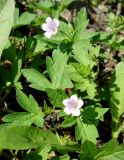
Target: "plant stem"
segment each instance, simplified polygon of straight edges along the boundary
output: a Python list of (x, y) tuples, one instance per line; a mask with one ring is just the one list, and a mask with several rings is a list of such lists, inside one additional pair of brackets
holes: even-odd
[(10, 151), (12, 155), (14, 159), (15, 157), (15, 160), (19, 160), (16, 155), (11, 149)]

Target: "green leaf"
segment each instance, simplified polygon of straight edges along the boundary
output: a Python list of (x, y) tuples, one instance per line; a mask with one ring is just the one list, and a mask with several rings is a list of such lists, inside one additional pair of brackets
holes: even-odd
[(110, 109), (108, 108), (95, 107), (95, 113), (96, 111), (98, 115), (97, 115), (96, 119), (98, 119), (102, 121), (104, 120), (104, 114)]
[(89, 100), (90, 99), (94, 99), (94, 97), (96, 93), (96, 85), (93, 81), (88, 79), (89, 78), (83, 79), (82, 77), (82, 82), (78, 83), (75, 85), (77, 90), (78, 90), (78, 89), (82, 91), (86, 91), (88, 95)]
[(37, 116), (37, 115), (33, 113), (23, 112), (19, 113), (17, 112), (15, 113), (9, 114), (4, 116), (2, 119), (4, 122), (13, 123), (15, 125), (29, 125), (30, 126), (36, 118)]
[(37, 113), (37, 115), (33, 122), (37, 127), (43, 127), (44, 125), (44, 113), (40, 111)]
[[(21, 107), (27, 111), (29, 112), (25, 113), (19, 113), (7, 115), (7, 117), (6, 116), (2, 118), (4, 119), (2, 120), (6, 120), (5, 118), (9, 118), (13, 119), (12, 123), (13, 122), (17, 124), (21, 124), (25, 122), (26, 121), (30, 122), (28, 123), (30, 124), (34, 123), (35, 125), (39, 127), (43, 127), (44, 123), (44, 114), (39, 107), (38, 103), (36, 101), (32, 95), (29, 95), (29, 99), (21, 90), (16, 90), (17, 100)], [(31, 113), (33, 114), (30, 114)]]
[(62, 101), (63, 103), (63, 100), (67, 98), (67, 96), (64, 90), (56, 89), (57, 90), (50, 89), (46, 89), (46, 91), (51, 103), (54, 107), (57, 107), (62, 108), (63, 106)]
[(13, 26), (13, 29), (15, 29), (22, 26), (30, 24), (35, 18), (36, 16), (36, 14), (31, 13), (27, 12), (23, 12), (25, 13), (22, 13), (20, 17), (17, 19), (16, 20)]
[[(60, 41), (59, 45), (60, 43), (61, 45), (61, 43), (66, 41), (70, 42), (71, 41), (72, 43), (73, 39), (74, 29), (72, 25), (69, 23), (68, 24), (62, 21), (60, 23), (59, 31), (56, 37), (54, 37)], [(67, 49), (65, 48), (64, 48), (65, 50)]]
[(15, 8), (14, 15), (13, 25), (16, 23), (19, 17), (19, 8)]
[(48, 1), (39, 1), (41, 2), (37, 3), (37, 7), (42, 10), (46, 12), (51, 13), (52, 5), (53, 7), (52, 1), (46, 0)]
[(75, 28), (81, 28), (81, 30), (83, 26), (85, 30), (85, 28), (84, 24), (87, 19), (87, 15), (86, 10), (85, 8), (81, 8), (83, 9), (79, 9), (81, 10), (79, 11), (74, 24)]
[(72, 83), (70, 78), (66, 71), (66, 68), (65, 71), (63, 74), (63, 76), (61, 80), (60, 88), (62, 89), (69, 88), (73, 88), (73, 83)]
[(22, 107), (23, 108), (29, 112), (19, 112), (19, 113), (17, 112), (6, 115), (1, 119), (5, 122), (13, 123), (15, 125), (31, 125), (33, 122), (36, 126), (41, 127), (43, 127), (44, 123), (44, 114), (40, 109), (37, 103), (34, 98), (30, 95), (28, 100), (28, 98), (22, 91), (18, 90), (17, 91), (17, 99), (19, 103)]
[(78, 12), (78, 14), (75, 21), (74, 26), (75, 28), (74, 41), (78, 41), (86, 37), (83, 36), (83, 33), (85, 30), (87, 26), (89, 21), (87, 19), (87, 15), (86, 10), (87, 9), (83, 8)]
[(15, 44), (12, 44), (8, 39), (8, 41), (3, 51), (2, 55), (3, 57), (11, 62), (14, 62), (16, 55), (16, 49), (14, 45)]
[(2, 52), (8, 40), (8, 37), (10, 33), (12, 26), (13, 22), (14, 14), (15, 5), (14, 0), (1, 0), (0, 3), (0, 58), (2, 53)]
[(18, 56), (17, 56), (14, 61), (11, 68), (11, 72), (10, 70), (11, 74), (12, 80), (11, 79), (12, 83), (16, 84), (18, 81), (21, 75), (22, 62), (22, 58)]
[[(71, 79), (76, 82), (82, 82), (82, 76), (76, 69), (73, 65), (74, 64), (69, 64), (67, 68), (68, 74)], [(75, 63), (79, 65), (79, 68), (81, 68), (81, 65), (79, 63)]]
[(42, 53), (48, 49), (52, 48), (53, 47), (49, 46), (50, 45), (41, 38), (35, 37), (28, 37), (26, 41), (25, 46), (26, 54), (25, 52), (26, 58), (28, 58), (33, 57), (40, 53)]
[(86, 140), (83, 144), (82, 149), (80, 155), (80, 160), (94, 160), (92, 159), (96, 156), (97, 152), (97, 148), (95, 144), (91, 142)]
[[(74, 66), (75, 72), (76, 72), (82, 76), (82, 78), (88, 78), (88, 77), (91, 73), (90, 74), (91, 70), (90, 65), (86, 66), (82, 64), (78, 63), (72, 63), (73, 68)], [(84, 82), (82, 81), (84, 80), (81, 81), (81, 79), (75, 82)]]
[(0, 125), (0, 137), (3, 137), (0, 140), (0, 148), (3, 149), (8, 149), (21, 150), (33, 148), (36, 148), (40, 146), (46, 141), (52, 145), (61, 145), (60, 141), (59, 141), (58, 137), (49, 131), (45, 131), (42, 129), (38, 129), (34, 127), (27, 126), (23, 126), (5, 125)]
[(100, 41), (102, 41), (108, 39), (108, 37), (112, 36), (114, 34), (111, 32), (99, 32), (99, 34), (100, 38), (99, 36)]
[(44, 101), (44, 106), (43, 104), (44, 112), (45, 115), (49, 115), (55, 110), (53, 108), (48, 106), (45, 100)]
[(77, 120), (77, 118), (75, 117), (70, 116), (66, 116), (64, 120), (61, 125), (62, 128), (65, 128), (70, 127), (76, 124)]
[(15, 82), (14, 85), (16, 89), (22, 90), (23, 88), (21, 82)]
[(31, 84), (30, 87), (35, 88), (35, 89), (45, 91), (47, 87), (48, 88), (51, 88), (51, 84), (47, 78), (42, 74), (36, 70), (34, 69), (23, 69), (22, 72), (23, 74)]
[(74, 44), (73, 47), (74, 59), (80, 63), (81, 64), (85, 66), (92, 65), (92, 60), (89, 54), (88, 48), (89, 50), (91, 47), (90, 41), (88, 40), (83, 40), (81, 41), (80, 41)]
[(51, 145), (52, 149), (53, 150), (57, 151), (61, 153), (66, 152), (73, 152), (78, 151), (79, 153), (81, 146), (78, 144), (68, 145), (64, 145), (60, 140), (58, 136), (57, 136), (51, 132), (47, 130), (39, 129), (35, 127), (27, 126), (19, 126), (4, 124), (5, 125), (0, 125), (0, 137), (2, 137), (0, 140), (0, 149), (4, 149), (21, 150), (37, 148), (45, 144), (46, 143)]
[(93, 107), (93, 104), (92, 106), (88, 106), (85, 108), (84, 109), (82, 113), (82, 117), (86, 119), (88, 120), (86, 121), (91, 121), (89, 122), (94, 123), (95, 120), (103, 120), (104, 113), (105, 114), (108, 110), (108, 108), (97, 107), (99, 104), (98, 105), (97, 103), (95, 108), (95, 103)]
[(120, 116), (124, 113), (124, 84), (123, 86), (124, 78), (124, 63), (122, 62), (120, 62), (116, 67), (115, 71), (112, 76), (110, 87), (110, 96), (111, 94), (110, 103), (110, 110), (112, 115), (113, 127), (112, 125), (113, 133), (113, 135), (115, 131), (115, 137), (117, 137), (119, 133), (116, 134), (117, 129), (118, 131), (119, 120)]
[(52, 88), (53, 88), (55, 89), (60, 87), (61, 81), (64, 71), (65, 67), (67, 63), (68, 58), (67, 54), (64, 54), (62, 53), (58, 50), (54, 50), (53, 55), (52, 53), (52, 58), (48, 57), (47, 56), (46, 63), (47, 67), (50, 77), (50, 78), (52, 82)]
[(32, 107), (32, 105), (29, 100), (27, 96), (25, 95), (27, 94), (25, 94), (20, 90), (17, 89), (16, 92), (17, 100), (21, 107), (25, 110), (29, 112), (32, 112), (32, 108), (33, 110), (34, 112), (34, 106)]
[(91, 70), (90, 65), (86, 66), (83, 65), (78, 63), (71, 63), (68, 67), (68, 73), (70, 77), (73, 81), (78, 82), (75, 85), (76, 89), (78, 90), (78, 89), (83, 92), (84, 91), (86, 91), (89, 97), (89, 99), (93, 99), (96, 93), (96, 85), (92, 79), (88, 77), (92, 76), (91, 75)]
[(83, 32), (83, 39), (90, 39), (99, 35), (99, 32), (96, 32), (88, 31), (87, 30)]
[(86, 40), (84, 39), (80, 41), (75, 43), (73, 46), (73, 50), (74, 56), (73, 56), (76, 61), (77, 61), (86, 68), (88, 69), (89, 67), (91, 71), (91, 69), (92, 69), (94, 65), (96, 65), (97, 58), (99, 54), (100, 47), (99, 46), (95, 47), (92, 47), (92, 46), (89, 40)]
[(59, 12), (59, 13), (63, 11), (72, 1), (73, 0), (61, 0), (61, 1), (58, 8)]
[(32, 95), (29, 95), (29, 98), (30, 104), (32, 107), (33, 108), (29, 111), (32, 112), (39, 112), (40, 109), (38, 103), (37, 102)]
[(124, 160), (124, 146), (123, 144), (121, 145), (118, 144), (117, 140), (113, 139), (107, 143), (100, 149), (98, 154), (95, 156), (94, 160)]
[(36, 151), (36, 153), (37, 153), (42, 156), (42, 160), (48, 160), (49, 156), (49, 153), (51, 149), (51, 145), (45, 142), (46, 143), (42, 144), (43, 145), (39, 147)]
[(23, 74), (31, 84), (30, 86), (33, 88), (44, 91), (46, 91), (47, 88), (54, 89), (59, 89), (72, 88), (73, 86), (72, 82), (71, 82), (70, 78), (65, 71), (67, 63), (68, 57), (66, 53), (61, 53), (60, 50), (54, 50), (53, 54), (52, 55), (52, 59), (51, 57), (47, 57), (46, 60), (47, 69), (50, 77), (51, 83), (49, 81), (44, 75), (37, 71), (33, 69), (24, 69), (22, 70)]
[(96, 142), (96, 138), (98, 138), (99, 134), (98, 136), (98, 132), (96, 126), (95, 127), (94, 123), (89, 122), (87, 119), (83, 119), (83, 120), (79, 118), (78, 120), (77, 118), (77, 124), (75, 128), (75, 136), (77, 140), (81, 140), (80, 139), (84, 142), (86, 140), (90, 141), (95, 144), (96, 144), (97, 140)]
[(87, 93), (89, 97), (89, 99), (94, 99), (96, 92), (96, 85), (93, 81), (89, 81), (88, 85), (87, 86)]

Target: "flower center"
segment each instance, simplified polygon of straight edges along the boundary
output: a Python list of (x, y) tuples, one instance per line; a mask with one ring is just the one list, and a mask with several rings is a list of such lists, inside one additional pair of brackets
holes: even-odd
[(56, 27), (54, 23), (50, 24), (49, 23), (48, 27), (50, 31), (55, 32), (56, 32), (57, 27)]

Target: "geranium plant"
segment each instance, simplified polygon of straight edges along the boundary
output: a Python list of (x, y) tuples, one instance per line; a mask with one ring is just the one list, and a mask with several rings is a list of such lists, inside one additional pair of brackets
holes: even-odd
[[(70, 0), (37, 0), (28, 0), (24, 1), (10, 0), (0, 0), (0, 53), (1, 57), (0, 64), (0, 77), (1, 81), (0, 90), (1, 113), (0, 136), (0, 147), (1, 153), (0, 158), (8, 160), (10, 159), (17, 160), (73, 160), (124, 160), (124, 146), (123, 142), (124, 124), (123, 125), (124, 117), (124, 64), (123, 55), (116, 59), (117, 54), (123, 47), (123, 39), (121, 31), (124, 27), (123, 20), (115, 16), (109, 17), (106, 23), (108, 27), (115, 26), (109, 32), (98, 30), (93, 28), (91, 20), (93, 16), (87, 7), (75, 8), (72, 7), (79, 2)], [(71, 14), (71, 18), (65, 16), (66, 10)], [(118, 19), (120, 20), (119, 26), (122, 27), (117, 29), (116, 26)], [(108, 72), (106, 65), (111, 65)], [(112, 25), (110, 22), (111, 19), (114, 24)], [(90, 1), (90, 5), (95, 3)], [(121, 47), (118, 46), (120, 41)], [(99, 4), (98, 0), (95, 4)], [(121, 40), (116, 42), (116, 39)]]

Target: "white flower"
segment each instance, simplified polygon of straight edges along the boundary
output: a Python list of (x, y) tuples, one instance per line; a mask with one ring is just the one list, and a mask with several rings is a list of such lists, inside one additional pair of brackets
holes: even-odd
[(73, 95), (69, 98), (71, 99), (65, 99), (63, 102), (64, 106), (65, 104), (64, 112), (69, 115), (72, 114), (74, 116), (79, 116), (80, 114), (80, 109), (84, 104), (83, 100), (79, 99), (78, 99), (77, 95)]
[(53, 19), (53, 21), (51, 17), (48, 17), (46, 20), (46, 24), (45, 22), (42, 26), (42, 28), (45, 32), (45, 36), (48, 38), (51, 38), (51, 36), (56, 34), (58, 29), (59, 24), (59, 20), (57, 19)]

